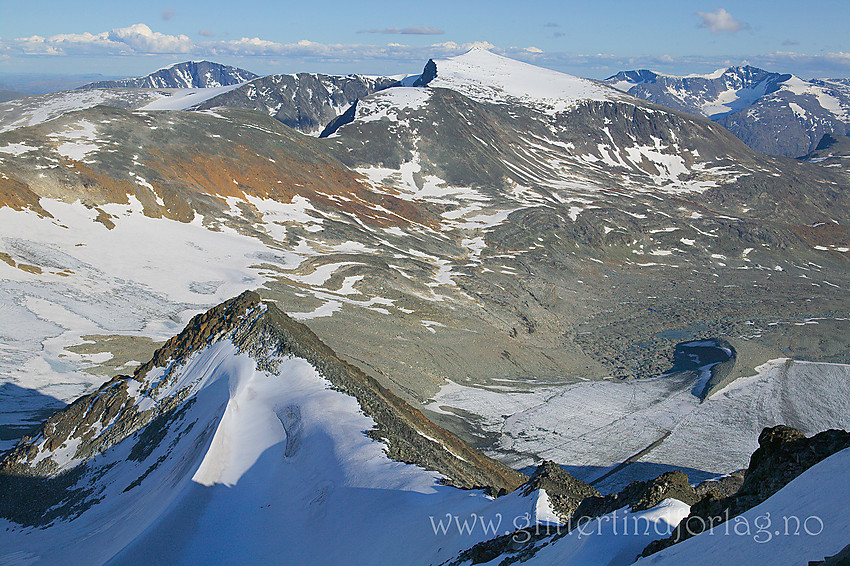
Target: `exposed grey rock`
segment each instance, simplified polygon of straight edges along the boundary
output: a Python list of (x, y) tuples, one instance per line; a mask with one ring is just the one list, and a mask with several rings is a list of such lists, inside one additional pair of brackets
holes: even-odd
[(584, 499), (591, 496), (602, 497), (598, 490), (586, 483), (575, 478), (554, 462), (548, 460), (540, 464), (525, 484), (521, 488), (523, 495), (528, 495), (539, 488), (545, 490), (556, 513), (563, 522), (567, 522)]
[(604, 496), (592, 496), (583, 500), (576, 510), (573, 516), (578, 520), (586, 518), (596, 518), (621, 508), (628, 507), (634, 511), (646, 510), (653, 507), (665, 499), (671, 498), (680, 500), (690, 505), (696, 502), (698, 498), (685, 473), (679, 470), (663, 473), (654, 480), (633, 482), (617, 494), (611, 494)]
[(591, 493), (596, 489), (584, 484), (588, 490), (576, 485), (577, 481), (562, 470), (558, 472), (554, 463), (544, 462), (536, 471), (527, 485), (532, 485), (536, 477), (538, 482), (552, 484), (566, 483), (569, 487), (566, 492), (576, 495), (580, 492), (588, 493), (564, 524), (556, 526), (531, 526), (482, 542), (463, 552), (455, 560), (448, 562), (447, 566), (458, 566), (469, 562), (473, 564), (488, 563), (501, 557), (500, 566), (504, 566), (527, 561), (542, 548), (564, 536), (580, 525), (614, 511), (628, 507), (633, 511), (645, 510), (653, 507), (665, 499), (674, 498), (689, 504), (698, 500), (694, 490), (688, 483), (687, 476), (681, 471), (667, 472), (653, 480), (645, 482), (634, 482), (619, 493), (606, 496)]
[(422, 87), (428, 85), (437, 75), (437, 66), (433, 59), (429, 59), (424, 68), (423, 72), (412, 84), (413, 87)]
[(710, 494), (717, 498), (723, 498), (733, 495), (739, 491), (743, 483), (746, 470), (742, 469), (721, 477), (707, 480), (702, 482), (694, 488), (697, 496), (702, 499)]
[[(678, 110), (715, 119), (727, 114), (747, 107), (759, 97), (779, 90), (782, 83), (790, 79), (793, 75), (770, 72), (747, 65), (740, 67), (730, 67), (718, 75), (700, 75), (680, 77), (655, 73), (649, 70), (623, 71), (608, 78), (603, 81), (639, 98)], [(730, 110), (716, 109), (705, 111), (707, 105), (718, 100), (721, 94), (730, 91), (736, 92), (742, 99)]]

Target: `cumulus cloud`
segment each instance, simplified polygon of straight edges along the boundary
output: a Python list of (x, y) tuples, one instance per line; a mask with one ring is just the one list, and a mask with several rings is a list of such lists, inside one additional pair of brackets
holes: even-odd
[(124, 43), (137, 52), (144, 53), (188, 53), (192, 51), (194, 45), (191, 39), (184, 35), (168, 35), (153, 31), (147, 25), (139, 23), (125, 28), (117, 28), (110, 31), (107, 36), (110, 40)]
[(216, 35), (211, 30), (207, 29), (199, 29), (198, 34), (204, 37), (213, 37)]
[(733, 34), (746, 27), (746, 24), (736, 19), (728, 12), (724, 8), (719, 8), (713, 12), (697, 12), (697, 16), (701, 19), (700, 27), (709, 29), (712, 33), (717, 34), (726, 32), (727, 33)]
[(197, 47), (191, 39), (184, 35), (168, 35), (153, 31), (147, 25), (139, 23), (125, 28), (117, 28), (97, 34), (87, 32), (76, 34), (59, 34), (48, 37), (36, 36), (12, 39), (0, 39), (0, 51), (16, 55), (43, 55), (62, 56), (105, 55), (160, 54), (181, 54), (193, 52)]
[(391, 27), (380, 29), (357, 30), (357, 33), (380, 34), (422, 35), (441, 35), (445, 33), (444, 30), (438, 28), (426, 26), (416, 26), (404, 28)]

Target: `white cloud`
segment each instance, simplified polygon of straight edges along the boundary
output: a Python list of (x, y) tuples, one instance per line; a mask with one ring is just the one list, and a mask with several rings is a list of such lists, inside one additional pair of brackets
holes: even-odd
[(135, 51), (141, 53), (188, 53), (193, 50), (194, 44), (190, 38), (185, 35), (172, 36), (153, 31), (145, 24), (138, 23), (125, 28), (117, 28), (108, 32), (108, 38), (112, 41), (122, 42), (129, 46)]
[(711, 32), (716, 34), (724, 32), (733, 34), (744, 28), (747, 25), (736, 19), (728, 12), (724, 8), (719, 8), (714, 12), (697, 12), (697, 16), (702, 20), (700, 24), (700, 28), (709, 28)]
[(189, 53), (196, 49), (196, 45), (185, 35), (168, 35), (152, 31), (147, 25), (139, 23), (125, 28), (119, 28), (97, 34), (86, 33), (59, 34), (48, 37), (35, 36), (12, 39), (0, 39), (0, 51), (16, 55), (69, 56), (94, 55), (172, 54), (182, 54)]
[[(7, 61), (15, 60), (24, 61), (28, 57), (44, 57), (166, 55), (179, 55), (202, 58), (237, 60), (244, 58), (240, 65), (251, 69), (251, 58), (267, 64), (273, 59), (278, 66), (282, 60), (311, 71), (323, 66), (348, 72), (364, 72), (360, 69), (400, 68), (420, 69), (429, 58), (443, 58), (461, 54), (473, 47), (481, 47), (502, 55), (573, 74), (602, 78), (623, 70), (646, 68), (673, 74), (709, 72), (747, 59), (752, 65), (776, 72), (788, 72), (808, 77), (845, 76), (850, 68), (850, 53), (838, 52), (813, 55), (784, 52), (730, 56), (646, 55), (626, 56), (603, 53), (581, 54), (545, 51), (533, 46), (497, 47), (488, 42), (461, 43), (449, 41), (420, 46), (394, 42), (385, 45), (363, 44), (329, 44), (305, 40), (289, 43), (280, 43), (257, 37), (228, 40), (201, 38), (196, 42), (184, 35), (169, 35), (153, 31), (147, 25), (139, 23), (128, 27), (97, 33), (60, 34), (49, 37), (35, 36), (12, 39), (0, 38), (0, 55)], [(725, 13), (721, 8), (714, 15)]]

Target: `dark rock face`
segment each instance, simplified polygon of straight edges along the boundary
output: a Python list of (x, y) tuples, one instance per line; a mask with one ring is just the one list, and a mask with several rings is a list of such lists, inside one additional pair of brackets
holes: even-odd
[(710, 526), (716, 526), (760, 504), (808, 469), (829, 456), (850, 446), (850, 433), (840, 430), (828, 430), (807, 438), (800, 432), (790, 427), (781, 425), (764, 429), (759, 438), (759, 447), (753, 454), (740, 489), (732, 495), (724, 496), (723, 491), (717, 492), (711, 491), (691, 508), (691, 512), (677, 527), (671, 537), (650, 543), (641, 555), (647, 556), (701, 532)]
[(322, 131), (319, 136), (321, 138), (325, 138), (331, 135), (344, 125), (354, 121), (356, 114), (357, 101), (355, 101), (347, 110), (329, 123)]
[[(260, 370), (275, 372), (281, 358), (290, 355), (307, 360), (334, 388), (357, 399), (364, 414), (375, 420), (377, 426), (367, 434), (386, 443), (388, 457), (443, 473), (445, 483), (463, 488), (485, 488), (494, 494), (510, 492), (528, 478), (474, 450), (457, 437), (434, 424), (400, 398), (355, 367), (342, 360), (307, 327), (293, 320), (272, 304), (262, 302), (255, 292), (247, 292), (191, 319), (185, 330), (165, 343), (133, 376), (117, 376), (93, 393), (79, 399), (47, 420), (35, 438), (25, 438), (0, 461), (0, 515), (25, 525), (45, 524), (57, 517), (73, 517), (98, 500), (97, 478), (108, 470), (88, 465), (92, 458), (125, 441), (132, 443), (128, 459), (143, 462), (168, 434), (174, 435), (186, 409), (193, 403), (190, 385), (160, 398), (156, 392), (167, 391), (180, 376), (182, 367), (193, 354), (220, 340), (231, 340), (238, 350), (251, 356)], [(50, 457), (38, 458), (64, 445), (77, 445), (72, 459), (81, 463), (60, 468)], [(139, 393), (157, 401), (145, 411), (138, 408)], [(124, 490), (137, 486), (150, 470)]]
[(809, 561), (808, 566), (850, 566), (850, 545), (845, 547), (838, 553), (823, 560)]
[(256, 79), (245, 85), (201, 103), (192, 109), (208, 109), (220, 106), (228, 106), (255, 110), (266, 113), (286, 125), (305, 132), (320, 131), (357, 100), (374, 92), (397, 85), (399, 81), (386, 77), (367, 77), (359, 75), (335, 76), (320, 74), (300, 73), (293, 75), (273, 75)]
[(259, 76), (243, 69), (207, 61), (187, 61), (155, 72), (144, 77), (90, 83), (78, 89), (115, 88), (129, 87), (134, 88), (208, 88), (233, 85), (249, 81)]
[(584, 499), (590, 497), (601, 497), (600, 492), (588, 484), (575, 478), (552, 461), (544, 461), (535, 471), (527, 482), (521, 487), (523, 495), (528, 495), (539, 488), (545, 490), (555, 511), (563, 522), (567, 522)]
[(813, 95), (799, 95), (783, 90), (774, 93), (761, 99), (750, 108), (723, 117), (718, 122), (756, 151), (771, 155), (779, 155), (787, 157), (799, 157), (812, 151), (825, 134), (846, 135), (850, 130), (850, 126), (821, 106)]
[(420, 87), (428, 85), (437, 75), (437, 68), (436, 64), (433, 59), (429, 59), (424, 68), (423, 72), (417, 79), (412, 86), (416, 87)]

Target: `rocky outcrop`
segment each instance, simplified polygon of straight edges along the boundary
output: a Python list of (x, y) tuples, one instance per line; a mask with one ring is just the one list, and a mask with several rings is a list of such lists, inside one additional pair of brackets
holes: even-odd
[(694, 488), (696, 495), (700, 500), (710, 495), (716, 498), (722, 498), (730, 496), (738, 492), (743, 483), (746, 470), (743, 469), (735, 471), (730, 474), (717, 478), (706, 480), (701, 483)]
[(331, 135), (344, 125), (354, 121), (356, 115), (357, 101), (354, 101), (348, 109), (330, 122), (321, 132), (319, 136), (321, 138), (325, 138)]
[(416, 87), (420, 87), (428, 85), (437, 75), (437, 67), (435, 62), (433, 59), (429, 59), (424, 68), (423, 73), (413, 82), (412, 86)]
[(473, 564), (488, 563), (501, 556), (506, 557), (500, 564), (522, 563), (532, 558), (537, 551), (566, 535), (578, 526), (619, 509), (628, 508), (632, 511), (648, 510), (670, 497), (691, 504), (698, 499), (685, 474), (680, 471), (667, 472), (650, 481), (635, 481), (619, 493), (603, 496), (594, 488), (572, 477), (553, 462), (547, 461), (540, 465), (522, 489), (527, 494), (538, 487), (545, 489), (557, 512), (561, 515), (555, 502), (559, 499), (562, 505), (566, 502), (572, 505), (581, 494), (587, 494), (560, 525), (534, 525), (480, 543), (458, 555), (448, 566), (457, 566), (471, 562)]
[(258, 75), (240, 68), (207, 61), (187, 61), (162, 69), (143, 77), (106, 81), (101, 81), (90, 83), (78, 88), (84, 90), (89, 89), (112, 88), (209, 88), (239, 84), (257, 78)]
[(652, 480), (632, 482), (619, 493), (603, 496), (589, 497), (583, 500), (574, 513), (574, 518), (581, 520), (599, 517), (615, 510), (627, 507), (634, 511), (646, 510), (669, 498), (677, 499), (690, 505), (696, 502), (698, 498), (694, 489), (689, 483), (686, 474), (679, 470), (667, 472)]
[(552, 506), (556, 513), (563, 522), (567, 522), (584, 499), (590, 497), (601, 497), (600, 492), (588, 484), (575, 478), (553, 461), (544, 461), (535, 471), (530, 478), (521, 488), (523, 495), (529, 495), (537, 489), (545, 490)]
[(807, 438), (800, 432), (790, 427), (780, 425), (775, 427), (765, 428), (759, 436), (759, 447), (753, 454), (740, 489), (732, 495), (723, 496), (721, 492), (711, 492), (691, 507), (691, 512), (677, 527), (669, 538), (653, 542), (643, 551), (642, 556), (647, 556), (700, 533), (709, 526), (716, 526), (760, 504), (808, 469), (829, 456), (850, 446), (850, 433), (842, 430), (828, 430)]

